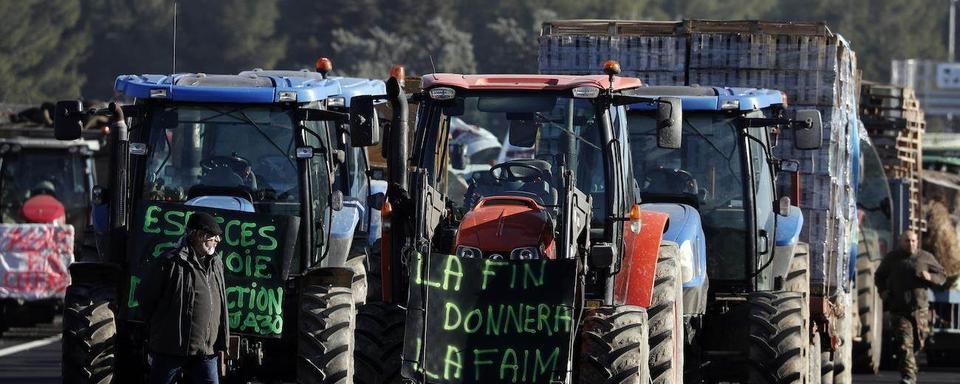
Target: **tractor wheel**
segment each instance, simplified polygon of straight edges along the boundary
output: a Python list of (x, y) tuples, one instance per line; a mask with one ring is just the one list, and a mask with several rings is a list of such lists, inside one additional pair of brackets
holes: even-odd
[(808, 352), (809, 360), (808, 366), (809, 368), (807, 375), (807, 384), (821, 384), (822, 374), (822, 363), (821, 359), (822, 343), (820, 332), (818, 331), (811, 334), (810, 347)]
[(648, 310), (649, 338), (649, 359), (651, 380), (655, 384), (678, 384), (683, 383), (683, 359), (684, 337), (683, 306), (683, 290), (680, 272), (679, 259), (679, 247), (673, 243), (664, 243), (659, 250), (659, 256), (656, 266), (656, 272), (651, 304)]
[(750, 383), (784, 384), (789, 383), (804, 383), (809, 366), (806, 360), (810, 340), (808, 334), (808, 325), (803, 316), (803, 308), (806, 298), (802, 293), (778, 291), (774, 292), (755, 292), (748, 295), (749, 311), (749, 337)]
[(363, 239), (354, 239), (353, 243), (345, 261), (345, 267), (351, 269), (354, 274), (351, 289), (354, 301), (355, 307), (358, 307), (367, 301), (369, 285), (367, 280), (368, 272), (367, 264), (368, 256), (368, 251), (364, 245), (359, 240)]
[(643, 384), (650, 383), (647, 314), (642, 307), (626, 306), (604, 307), (588, 311), (585, 315), (580, 338), (580, 352), (578, 358), (579, 382), (590, 383)]
[(392, 384), (401, 382), (400, 370), (401, 366), (401, 356), (405, 323), (405, 311), (401, 306), (379, 302), (371, 302), (359, 308), (357, 315), (355, 360), (356, 365), (354, 380), (357, 384)]
[(68, 287), (65, 296), (65, 304), (63, 322), (62, 356), (63, 362), (62, 366), (64, 383), (89, 383), (106, 384), (112, 382), (115, 371), (116, 335), (117, 331), (115, 310), (116, 294), (114, 287), (97, 284), (73, 284)]
[(834, 380), (834, 364), (830, 350), (822, 350), (820, 359), (821, 363), (821, 384), (833, 384)]
[(792, 258), (790, 269), (787, 274), (784, 284), (783, 290), (790, 292), (797, 292), (809, 295), (810, 288), (809, 279), (809, 256), (808, 245), (805, 243), (798, 243), (795, 250), (793, 260)]
[[(805, 243), (797, 243), (791, 264), (784, 283), (784, 290), (803, 294), (802, 311), (805, 326), (802, 332), (804, 340), (811, 340), (803, 356), (809, 367), (811, 372), (819, 372), (821, 364), (819, 353), (819, 342), (815, 346), (814, 337), (810, 333), (812, 319), (809, 308), (810, 287), (809, 276), (809, 269), (810, 261), (809, 246)], [(807, 378), (807, 383), (812, 382), (819, 381), (819, 373), (812, 377), (808, 371)]]
[(382, 301), (381, 268), (380, 262), (381, 258), (381, 244), (380, 239), (377, 239), (369, 249), (367, 256), (366, 267), (367, 265), (366, 273), (367, 297), (366, 302), (378, 302)]
[(852, 313), (849, 312), (854, 310), (850, 307), (844, 317), (838, 320), (838, 331), (840, 339), (840, 344), (834, 354), (834, 362), (833, 367), (835, 384), (852, 384)]
[(860, 341), (853, 344), (855, 358), (854, 363), (855, 372), (874, 374), (879, 373), (882, 344), (883, 304), (874, 281), (877, 264), (870, 259), (868, 254), (863, 253), (857, 256), (857, 275), (856, 279), (858, 311), (860, 324)]
[(354, 345), (353, 336), (354, 307), (352, 294), (349, 288), (314, 285), (308, 285), (303, 288), (299, 304), (297, 377), (299, 383), (320, 384), (329, 384), (333, 383), (344, 384), (352, 382)]

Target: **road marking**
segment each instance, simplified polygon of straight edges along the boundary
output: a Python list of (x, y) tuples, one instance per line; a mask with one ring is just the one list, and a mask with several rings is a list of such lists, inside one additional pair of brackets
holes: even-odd
[(25, 343), (2, 349), (0, 349), (0, 357), (2, 357), (14, 354), (31, 349), (40, 347), (48, 345), (61, 340), (63, 334), (57, 334), (57, 335), (46, 338)]

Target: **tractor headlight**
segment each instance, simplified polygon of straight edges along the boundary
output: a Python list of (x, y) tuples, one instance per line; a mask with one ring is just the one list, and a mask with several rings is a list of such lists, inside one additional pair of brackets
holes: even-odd
[(519, 247), (521, 248), (516, 248), (511, 252), (510, 257), (511, 260), (534, 260), (539, 259), (540, 255), (540, 249), (536, 247)]
[(457, 246), (457, 256), (464, 258), (478, 258), (476, 259), (482, 258), (482, 252), (477, 248), (465, 246)]
[(693, 248), (690, 240), (682, 242), (679, 249), (679, 254), (682, 282), (685, 283), (691, 281), (694, 276), (694, 256)]

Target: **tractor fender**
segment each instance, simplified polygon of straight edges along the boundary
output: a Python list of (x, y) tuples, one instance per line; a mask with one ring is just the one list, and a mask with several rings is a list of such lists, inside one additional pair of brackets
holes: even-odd
[(643, 209), (665, 213), (669, 215), (667, 227), (662, 237), (663, 239), (677, 243), (681, 250), (681, 268), (684, 269), (683, 284), (684, 289), (702, 286), (706, 278), (706, 256), (705, 237), (700, 216), (696, 209), (686, 204), (668, 203), (651, 203), (640, 205)]
[(706, 248), (702, 222), (699, 212), (693, 207), (687, 204), (669, 203), (649, 203), (641, 205), (642, 209), (661, 212), (669, 215), (667, 227), (662, 237), (663, 240), (678, 243), (679, 251), (681, 276), (684, 298), (684, 314), (705, 314), (708, 289), (708, 279), (706, 271)]
[(785, 215), (778, 215), (775, 236), (775, 247), (771, 266), (773, 275), (771, 281), (777, 281), (777, 278), (784, 282), (789, 273), (804, 220), (801, 208), (791, 205)]
[(640, 220), (641, 224), (639, 232), (633, 232), (631, 227), (634, 223), (630, 221), (625, 222), (622, 260), (619, 272), (615, 278), (614, 287), (614, 304), (619, 305), (631, 305), (648, 308), (651, 303), (658, 256), (663, 234), (667, 227), (669, 215), (659, 212), (642, 210)]
[(309, 285), (320, 286), (332, 286), (350, 288), (352, 287), (354, 272), (352, 269), (343, 267), (322, 267), (311, 269), (301, 276), (298, 285), (301, 288)]
[(92, 262), (73, 262), (68, 268), (71, 279), (71, 284), (83, 284), (90, 283), (112, 285), (118, 287), (124, 277), (124, 273), (120, 266), (114, 263)]

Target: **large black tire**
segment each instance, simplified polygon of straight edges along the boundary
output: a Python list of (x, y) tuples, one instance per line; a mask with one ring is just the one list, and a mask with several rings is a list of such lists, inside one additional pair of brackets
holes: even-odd
[[(808, 347), (804, 351), (802, 359), (807, 362), (808, 370), (806, 377), (807, 383), (815, 382), (819, 382), (821, 363), (821, 358), (819, 354), (820, 346), (818, 342), (810, 333), (812, 326), (812, 319), (809, 308), (810, 286), (809, 269), (810, 261), (809, 246), (805, 243), (798, 243), (795, 249), (790, 268), (784, 281), (784, 291), (799, 293), (803, 295), (804, 299), (801, 304), (803, 317), (805, 325), (801, 336), (805, 340), (810, 340)], [(817, 373), (811, 376), (811, 372)]]
[(785, 384), (800, 384), (806, 382), (806, 376), (810, 365), (805, 359), (810, 342), (807, 330), (808, 326), (804, 318), (803, 307), (806, 297), (801, 293), (793, 292), (776, 291), (749, 293), (748, 302), (750, 307), (749, 316), (749, 357), (750, 363), (749, 382), (754, 383)]
[(586, 383), (646, 384), (650, 382), (650, 376), (648, 358), (649, 352), (647, 314), (643, 308), (632, 306), (602, 307), (585, 313), (580, 340), (580, 352), (577, 358), (579, 382)]
[(679, 248), (675, 243), (670, 242), (660, 245), (651, 304), (648, 310), (649, 338), (649, 359), (651, 380), (655, 384), (676, 384), (683, 383), (683, 358), (684, 338), (682, 278), (680, 272)]
[(366, 264), (367, 268), (366, 276), (367, 288), (367, 303), (382, 301), (382, 291), (381, 268), (380, 262), (381, 258), (381, 242), (378, 238), (369, 249), (367, 256), (367, 260)]
[(116, 292), (114, 287), (97, 284), (73, 284), (67, 288), (65, 296), (62, 349), (63, 357), (62, 374), (64, 383), (91, 383), (104, 384), (111, 383), (115, 372), (116, 348)]
[(367, 281), (367, 268), (368, 251), (362, 241), (365, 239), (353, 239), (352, 245), (345, 262), (345, 266), (354, 272), (351, 289), (354, 301), (355, 307), (359, 307), (367, 301), (369, 285)]
[(828, 350), (821, 350), (821, 384), (833, 384), (834, 380), (834, 365), (832, 357), (832, 353)]
[(807, 384), (821, 384), (822, 376), (822, 362), (821, 358), (822, 346), (821, 334), (817, 331), (811, 333), (811, 344), (808, 352), (809, 360), (807, 378)]
[(853, 344), (854, 372), (861, 373), (877, 374), (879, 372), (882, 346), (883, 306), (874, 278), (877, 266), (876, 262), (870, 259), (869, 254), (861, 253), (857, 258), (857, 274), (856, 279), (858, 312), (860, 325), (860, 334), (859, 340)]
[(298, 341), (297, 378), (299, 383), (320, 384), (352, 384), (354, 343), (353, 338), (354, 308), (353, 297), (350, 289), (341, 287), (309, 285), (304, 287), (300, 297), (300, 309), (298, 321)]
[(844, 317), (840, 318), (838, 321), (837, 329), (840, 340), (840, 344), (833, 355), (834, 360), (833, 364), (834, 380), (835, 384), (852, 384), (852, 353), (853, 349), (852, 336), (852, 327), (853, 315), (852, 311), (857, 310), (848, 305), (848, 310)]
[(795, 249), (793, 258), (791, 262), (791, 266), (784, 281), (783, 291), (794, 292), (798, 292), (809, 296), (809, 264), (809, 256), (808, 245), (805, 243), (798, 243)]
[(357, 322), (355, 336), (356, 343), (355, 356), (355, 370), (354, 379), (357, 384), (396, 384), (401, 383), (400, 369), (405, 323), (405, 311), (401, 306), (379, 302), (371, 302), (359, 308), (357, 315)]

